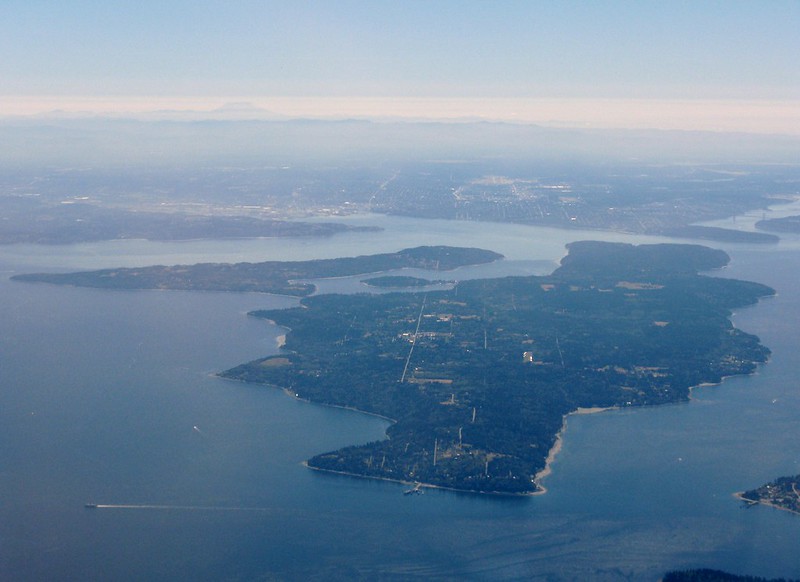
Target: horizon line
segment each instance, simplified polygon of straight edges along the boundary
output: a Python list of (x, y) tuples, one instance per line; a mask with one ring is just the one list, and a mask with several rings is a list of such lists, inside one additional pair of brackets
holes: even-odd
[(490, 97), (387, 97), (201, 96), (94, 96), (0, 95), (0, 119), (72, 116), (152, 118), (181, 120), (188, 115), (211, 119), (227, 118), (258, 119), (318, 119), (322, 120), (363, 119), (379, 121), (480, 121), (509, 122), (567, 128), (684, 130), (751, 133), (800, 136), (800, 99), (728, 99), (576, 97), (554, 98)]

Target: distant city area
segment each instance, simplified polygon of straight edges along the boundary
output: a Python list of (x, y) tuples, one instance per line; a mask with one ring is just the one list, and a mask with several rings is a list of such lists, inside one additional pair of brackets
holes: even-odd
[(165, 170), (87, 169), (69, 168), (44, 172), (6, 171), (0, 176), (0, 206), (4, 212), (0, 227), (0, 243), (33, 242), (53, 244), (131, 238), (158, 240), (327, 235), (347, 229), (344, 225), (325, 223), (325, 217), (370, 213), (446, 219), (507, 222), (564, 228), (590, 229), (718, 240), (778, 241), (775, 234), (693, 226), (697, 222), (729, 217), (800, 198), (800, 170), (792, 166), (650, 165), (646, 164), (590, 165), (567, 169), (540, 164), (465, 160), (457, 163), (449, 161), (325, 167), (321, 164), (303, 167), (189, 167)]

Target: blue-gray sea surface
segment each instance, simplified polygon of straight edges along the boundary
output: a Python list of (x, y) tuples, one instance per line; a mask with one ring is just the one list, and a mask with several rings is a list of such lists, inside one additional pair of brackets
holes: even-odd
[[(403, 485), (322, 474), (303, 468), (302, 461), (316, 453), (381, 438), (387, 422), (363, 414), (296, 401), (278, 390), (219, 380), (212, 373), (277, 350), (276, 338), (285, 331), (245, 315), (248, 310), (292, 306), (296, 299), (252, 294), (93, 290), (9, 282), (12, 273), (153, 264), (330, 257), (388, 251), (419, 244), (462, 244), (504, 252), (507, 262), (463, 270), (458, 277), (550, 272), (570, 240), (594, 239), (648, 242), (657, 239), (504, 225), (426, 221), (370, 216), (347, 220), (387, 227), (381, 233), (348, 233), (321, 241), (312, 239), (174, 243), (131, 241), (55, 247), (20, 245), (0, 248), (0, 580), (281, 580), (390, 579), (655, 580), (669, 568), (710, 567), (763, 576), (800, 577), (800, 516), (764, 507), (745, 508), (730, 495), (783, 475), (800, 473), (800, 238), (788, 239), (777, 246), (723, 245), (734, 259), (719, 275), (760, 281), (776, 288), (779, 295), (736, 313), (734, 324), (760, 336), (774, 355), (754, 376), (727, 379), (722, 385), (695, 390), (692, 403), (572, 417), (544, 496), (513, 499), (433, 491), (421, 496), (402, 496)], [(361, 288), (357, 279), (326, 283), (321, 290), (350, 292)], [(145, 506), (86, 509), (85, 504)]]

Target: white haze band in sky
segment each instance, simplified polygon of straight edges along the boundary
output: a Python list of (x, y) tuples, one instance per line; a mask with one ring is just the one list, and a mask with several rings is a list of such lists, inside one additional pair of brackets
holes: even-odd
[(529, 123), (559, 127), (692, 130), (800, 135), (800, 100), (739, 100), (543, 98), (466, 98), (312, 97), (238, 97), (220, 98), (198, 97), (6, 97), (0, 96), (0, 116), (56, 115), (77, 116), (89, 115), (181, 119), (192, 113), (194, 119), (353, 118), (379, 120), (389, 119), (467, 121), (481, 120)]

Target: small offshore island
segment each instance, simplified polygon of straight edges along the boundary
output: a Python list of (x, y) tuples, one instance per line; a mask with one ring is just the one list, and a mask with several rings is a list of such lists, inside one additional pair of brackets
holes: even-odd
[(380, 272), (405, 266), (441, 270), (498, 260), (502, 255), (486, 250), (445, 247), (421, 247), (380, 255), (315, 261), (223, 264), (103, 270), (83, 273), (19, 275), (13, 279), (106, 288), (259, 291), (302, 296), (300, 308), (251, 312), (288, 329), (280, 355), (259, 359), (220, 373), (224, 378), (279, 387), (296, 397), (323, 404), (352, 408), (393, 420), (385, 439), (317, 455), (308, 461), (308, 467), (332, 472), (476, 492), (500, 494), (529, 494), (544, 491), (539, 483), (556, 451), (567, 415), (588, 410), (663, 404), (688, 400), (691, 386), (719, 382), (726, 376), (751, 373), (770, 354), (757, 337), (732, 327), (731, 309), (751, 304), (775, 291), (758, 283), (703, 276), (699, 272), (722, 267), (730, 260), (725, 252), (696, 245), (634, 245), (618, 243), (579, 242), (568, 245), (568, 254), (551, 275), (461, 281), (450, 289), (369, 294), (311, 296), (313, 285), (295, 280)]
[(422, 287), (447, 284), (452, 282), (437, 280), (431, 280), (423, 278), (408, 276), (378, 276), (361, 281), (368, 286), (379, 288), (407, 288)]
[(800, 514), (800, 475), (788, 477), (782, 477), (755, 489), (735, 494), (736, 497), (746, 502), (750, 505), (761, 504), (777, 508), (797, 514)]

